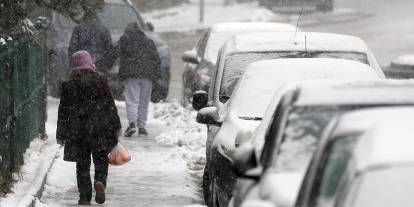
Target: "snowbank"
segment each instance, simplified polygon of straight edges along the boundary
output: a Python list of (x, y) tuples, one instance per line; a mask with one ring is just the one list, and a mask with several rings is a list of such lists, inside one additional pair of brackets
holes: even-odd
[(206, 161), (205, 155), (206, 155), (205, 149), (207, 130), (205, 125), (198, 124), (195, 120), (196, 116), (196, 112), (187, 108), (183, 108), (180, 104), (175, 102), (176, 103), (168, 103), (152, 104), (150, 108), (150, 113), (153, 119), (164, 122), (168, 130), (156, 137), (157, 143), (177, 147), (178, 152), (187, 164), (187, 168), (195, 183), (196, 190), (201, 194), (201, 184), (203, 171)]
[(199, 0), (191, 0), (190, 3), (167, 9), (150, 12), (143, 15), (145, 19), (153, 23), (157, 31), (163, 32), (168, 31), (181, 31), (206, 28), (216, 23), (238, 21), (269, 21), (279, 18), (274, 13), (267, 9), (259, 6), (257, 2), (234, 4), (227, 6), (223, 6), (223, 1), (211, 0), (205, 0), (205, 12), (204, 23), (199, 23)]

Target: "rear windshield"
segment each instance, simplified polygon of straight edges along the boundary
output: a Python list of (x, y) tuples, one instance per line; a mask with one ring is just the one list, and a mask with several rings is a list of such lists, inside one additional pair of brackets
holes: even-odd
[(317, 108), (311, 107), (297, 107), (289, 114), (286, 127), (284, 128), (283, 141), (278, 150), (274, 150), (273, 155), (273, 160), (272, 167), (278, 172), (294, 172), (305, 171), (311, 159), (313, 152), (316, 150), (317, 142), (321, 136), (323, 131), (332, 118), (344, 112), (345, 109), (338, 107), (332, 107), (324, 109), (321, 107)]
[(98, 14), (99, 17), (103, 24), (111, 29), (125, 29), (128, 24), (129, 23), (133, 21), (138, 22), (138, 24), (141, 24), (141, 21), (139, 21), (135, 12), (131, 7), (127, 5), (111, 4), (107, 4), (105, 7), (104, 11)]
[[(265, 52), (243, 53), (237, 53), (231, 54), (226, 57), (224, 68), (223, 75), (220, 88), (220, 97), (231, 97), (238, 80), (239, 80), (247, 66), (251, 63), (263, 60), (275, 59), (284, 58), (334, 58), (352, 60), (358, 61), (362, 63), (368, 64), (368, 60), (367, 55), (363, 53), (343, 52), (308, 52), (301, 51), (297, 52)], [(223, 102), (228, 99), (221, 99), (222, 103)]]
[[(142, 21), (139, 21), (135, 12), (134, 12), (133, 8), (127, 5), (119, 4), (106, 4), (102, 12), (98, 13), (98, 17), (106, 27), (111, 30), (124, 30), (128, 24), (133, 21), (138, 22), (142, 27)], [(62, 15), (58, 14), (57, 16), (57, 20), (60, 25), (65, 28), (72, 28), (76, 25), (73, 21), (66, 17)]]

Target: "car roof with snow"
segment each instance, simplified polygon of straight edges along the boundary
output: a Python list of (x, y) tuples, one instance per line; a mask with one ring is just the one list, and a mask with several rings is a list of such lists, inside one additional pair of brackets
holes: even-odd
[(412, 146), (414, 146), (414, 140), (412, 136), (412, 123), (414, 123), (414, 110), (406, 110), (406, 116), (390, 117), (390, 119), (382, 121), (366, 132), (357, 144), (354, 152), (353, 159), (357, 171), (364, 171), (381, 167), (388, 167), (397, 165), (414, 164), (414, 150), (412, 150)]
[(240, 117), (261, 117), (264, 115), (266, 108), (270, 103), (277, 90), (290, 81), (295, 81), (315, 79), (327, 79), (331, 78), (342, 79), (380, 79), (374, 69), (365, 64), (354, 61), (340, 59), (320, 58), (298, 58), (296, 59), (280, 59), (260, 61), (250, 64), (247, 68), (237, 85), (234, 93), (230, 100), (230, 108), (238, 112)]
[[(406, 112), (414, 112), (414, 107), (405, 106), (403, 107), (378, 107), (365, 109), (355, 110), (357, 111), (348, 112), (344, 114), (337, 119), (335, 129), (330, 133), (332, 133), (331, 137), (334, 138), (343, 135), (351, 133), (358, 133), (363, 132), (368, 129), (374, 125), (379, 121), (384, 120), (393, 119), (393, 117), (407, 117)], [(414, 82), (410, 81), (412, 85)]]
[(260, 22), (230, 22), (226, 23), (218, 23), (212, 26), (211, 28), (211, 32), (216, 33), (231, 33), (238, 32), (236, 33), (250, 32), (271, 31), (296, 31), (296, 27), (292, 25), (284, 23), (261, 22)]
[(210, 30), (212, 36), (209, 41), (206, 49), (205, 58), (212, 63), (216, 64), (218, 54), (220, 49), (225, 43), (226, 41), (230, 39), (236, 35), (253, 33), (270, 32), (294, 32), (297, 30), (295, 26), (283, 23), (259, 22), (231, 22), (229, 23), (218, 23), (212, 26)]
[(274, 51), (326, 51), (349, 52), (367, 53), (369, 49), (365, 42), (358, 37), (346, 35), (327, 33), (303, 32), (294, 33), (290, 32), (281, 32), (277, 33), (266, 33), (244, 34), (238, 35), (227, 41), (224, 47), (224, 54), (231, 53), (253, 52), (257, 51), (259, 52)]
[(334, 81), (322, 82), (310, 82), (298, 84), (298, 97), (295, 103), (296, 106), (326, 105), (336, 105), (371, 104), (379, 105), (380, 104), (387, 105), (402, 104), (406, 103), (409, 104), (414, 103), (414, 82), (410, 80), (406, 81), (396, 80), (360, 80), (362, 81), (342, 82), (338, 83)]

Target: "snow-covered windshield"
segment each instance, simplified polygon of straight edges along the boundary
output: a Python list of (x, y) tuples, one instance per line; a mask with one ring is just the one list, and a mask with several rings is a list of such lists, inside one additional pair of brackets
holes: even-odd
[(317, 146), (317, 142), (325, 128), (333, 117), (343, 112), (343, 109), (335, 107), (323, 109), (322, 107), (317, 108), (313, 107), (297, 107), (289, 114), (286, 127), (284, 130), (283, 141), (279, 149), (281, 150), (274, 150), (273, 155), (273, 161), (274, 169), (278, 172), (296, 172), (305, 171), (311, 159), (311, 157)]
[(221, 82), (220, 91), (220, 97), (231, 97), (238, 80), (239, 80), (247, 66), (251, 63), (256, 62), (261, 60), (265, 60), (283, 58), (333, 58), (353, 60), (368, 64), (368, 60), (367, 55), (363, 53), (345, 52), (314, 51), (314, 52), (297, 51), (295, 52), (257, 52), (235, 53), (228, 55), (225, 60), (223, 75)]
[(403, 167), (399, 166), (400, 167), (391, 167), (387, 169), (382, 169), (369, 172), (362, 176), (360, 182), (355, 182), (354, 184), (359, 186), (351, 191), (346, 203), (345, 207), (397, 207), (410, 207), (414, 206), (414, 200), (412, 194), (414, 191), (414, 167), (410, 166)]
[[(135, 21), (141, 23), (138, 19), (136, 14), (133, 9), (133, 8), (125, 4), (105, 4), (104, 10), (98, 13), (98, 17), (102, 22), (107, 27), (112, 30), (124, 30), (129, 22)], [(73, 21), (66, 17), (62, 15), (58, 14), (57, 16), (57, 20), (62, 27), (67, 28), (72, 28), (76, 25)]]
[(236, 32), (232, 33), (226, 33), (222, 32), (220, 33), (211, 33), (208, 43), (207, 42), (205, 57), (208, 61), (215, 64), (216, 63), (218, 54), (220, 49), (226, 41), (233, 37), (233, 36), (237, 34)]

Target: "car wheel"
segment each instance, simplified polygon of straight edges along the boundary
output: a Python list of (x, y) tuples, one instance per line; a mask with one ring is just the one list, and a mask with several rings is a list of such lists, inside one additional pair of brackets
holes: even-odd
[(212, 207), (212, 198), (211, 194), (212, 188), (213, 187), (210, 179), (208, 166), (207, 163), (204, 169), (203, 180), (202, 186), (203, 190), (204, 199), (206, 206), (211, 207)]

